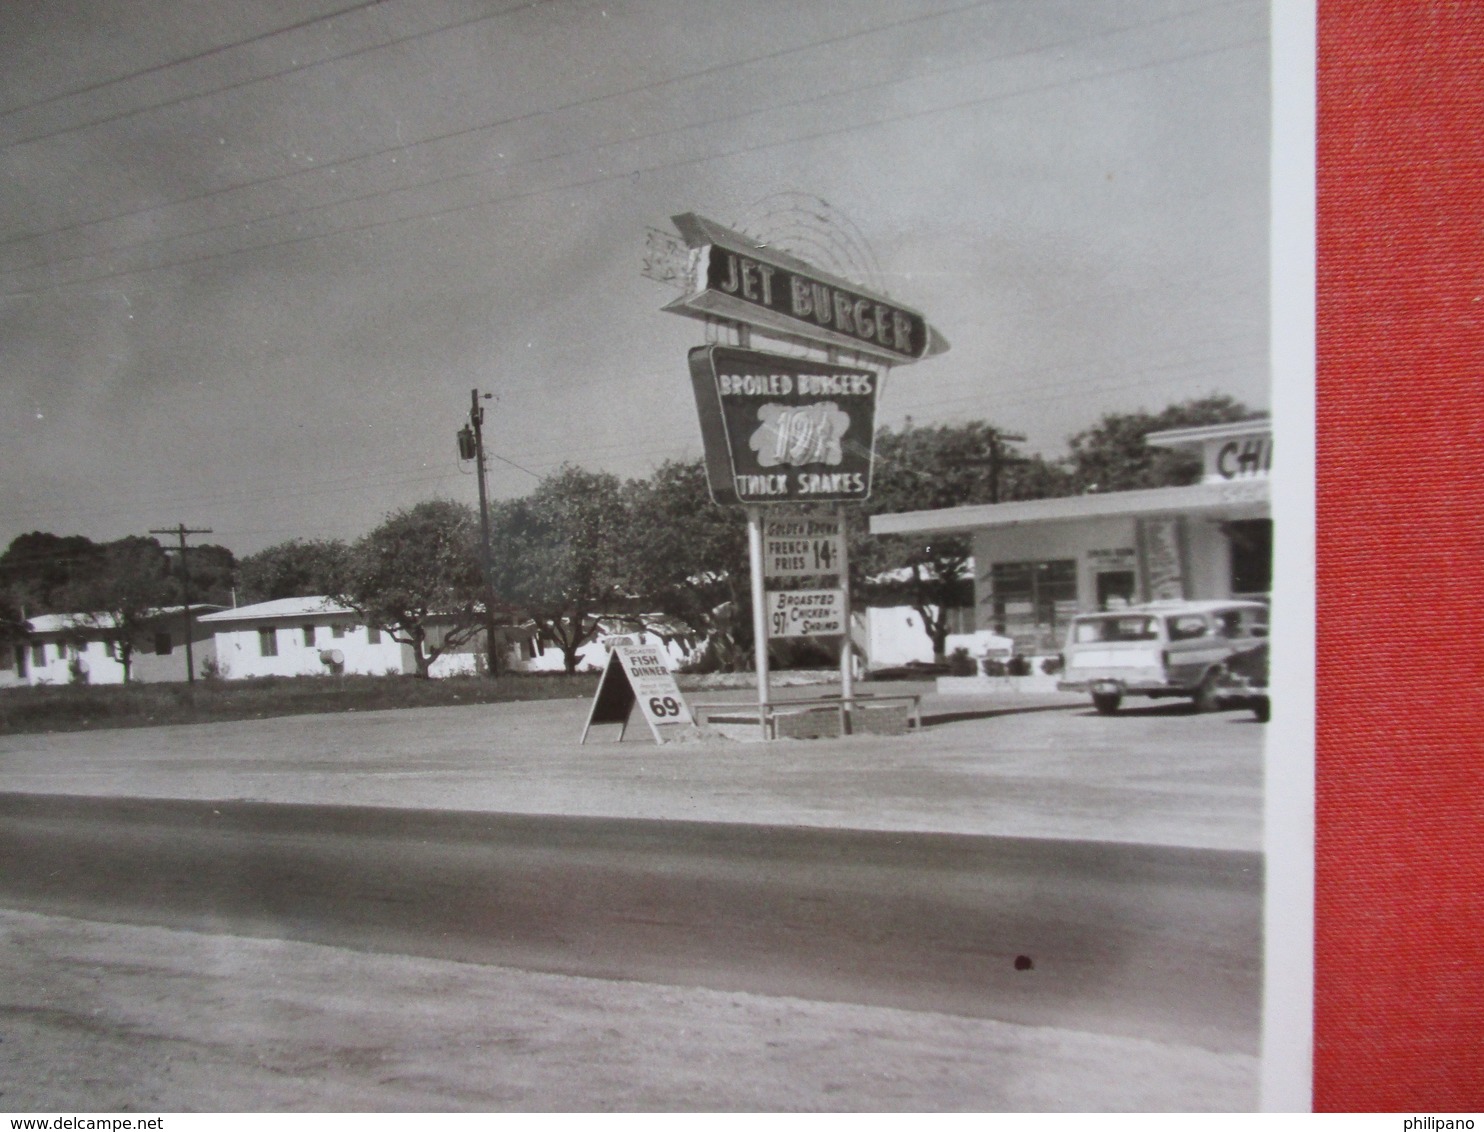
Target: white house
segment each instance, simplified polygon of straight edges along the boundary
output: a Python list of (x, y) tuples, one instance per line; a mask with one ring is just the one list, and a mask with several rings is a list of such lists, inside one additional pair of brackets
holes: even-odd
[(316, 675), (344, 673), (382, 675), (415, 671), (415, 664), (403, 653), (411, 651), (377, 628), (365, 625), (357, 613), (322, 596), (279, 599), (207, 614), (199, 620), (215, 634), (217, 671), (225, 678)]
[[(215, 634), (217, 671), (224, 678), (350, 674), (369, 675), (414, 674), (418, 670), (412, 648), (393, 639), (390, 633), (366, 624), (358, 613), (323, 596), (278, 599), (216, 612), (199, 619)], [(437, 678), (481, 672), (485, 649), (483, 632), (434, 659), (429, 675)], [(521, 649), (520, 632), (511, 632), (509, 663), (519, 671), (532, 648)], [(432, 643), (440, 643), (445, 627), (435, 623), (428, 632)]]
[[(42, 614), (29, 618), (30, 643), (16, 646), (0, 673), (0, 683), (41, 685), (83, 682), (95, 684), (124, 684), (124, 668), (117, 645), (113, 640), (115, 619), (108, 613)], [(160, 608), (149, 618), (131, 653), (129, 679), (134, 682), (182, 681), (188, 679), (184, 607)], [(210, 628), (199, 624), (217, 605), (192, 606), (190, 654), (198, 675), (214, 657), (214, 643)]]

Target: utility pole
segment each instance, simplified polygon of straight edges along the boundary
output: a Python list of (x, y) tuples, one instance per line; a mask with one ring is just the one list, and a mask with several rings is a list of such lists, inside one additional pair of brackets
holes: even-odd
[(185, 643), (188, 684), (193, 685), (195, 679), (193, 657), (193, 631), (189, 592), (190, 582), (189, 578), (186, 536), (193, 534), (208, 534), (214, 532), (210, 529), (189, 529), (182, 523), (171, 529), (152, 529), (149, 533), (157, 535), (177, 535), (181, 564), (183, 612), (185, 628)]
[(991, 427), (989, 442), (989, 454), (987, 458), (965, 460), (961, 462), (967, 466), (988, 466), (990, 475), (990, 503), (997, 505), (1000, 501), (1000, 485), (1001, 473), (1006, 465), (1026, 462), (1022, 457), (1005, 457), (1002, 446), (1003, 442), (1024, 443), (1027, 439), (1024, 435), (1005, 432)]
[[(493, 601), (494, 597), (486, 482), (486, 464), (482, 439), (482, 428), (484, 416), (479, 389), (471, 389), (471, 403), (469, 421), (458, 433), (460, 458), (474, 460), (476, 465), (481, 543), (481, 569), (484, 586), (487, 659), (491, 676), (498, 673), (498, 648), (495, 636)], [(483, 399), (491, 399), (493, 395), (485, 393)]]
[(1024, 461), (1006, 460), (1002, 447), (1002, 442), (1023, 443), (1027, 440), (1024, 435), (1003, 432), (994, 428), (991, 432), (990, 464), (991, 482), (991, 503), (1000, 503), (1000, 476), (1005, 463)]

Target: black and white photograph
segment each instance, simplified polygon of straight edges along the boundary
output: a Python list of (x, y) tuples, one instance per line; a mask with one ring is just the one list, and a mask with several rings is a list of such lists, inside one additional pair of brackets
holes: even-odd
[(1289, 727), (1306, 690), (1281, 678), (1285, 614), (1281, 565), (1306, 536), (1278, 495), (1307, 438), (1284, 426), (1283, 399), (1308, 378), (1279, 364), (1283, 241), (1275, 239), (1276, 11), (1266, 0), (53, 0), (0, 6), (0, 1105), (12, 1113), (554, 1112), (1249, 1112), (1302, 1098), (1308, 1038), (1298, 992), (1274, 990), (1275, 924), (1271, 885), (1307, 875), (1311, 844), (1277, 838), (1275, 790), (1311, 756)]

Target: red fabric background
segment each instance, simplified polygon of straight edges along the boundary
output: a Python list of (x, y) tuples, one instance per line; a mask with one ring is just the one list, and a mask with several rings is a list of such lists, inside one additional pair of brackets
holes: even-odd
[(1315, 1109), (1433, 1113), (1484, 1108), (1484, 537), (1484, 270), (1484, 4), (1476, 0), (1320, 0), (1318, 7), (1318, 695)]

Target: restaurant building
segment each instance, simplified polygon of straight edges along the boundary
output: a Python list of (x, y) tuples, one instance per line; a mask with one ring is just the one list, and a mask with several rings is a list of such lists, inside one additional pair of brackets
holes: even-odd
[(916, 536), (956, 533), (973, 539), (975, 627), (1012, 637), (1020, 652), (1031, 655), (1056, 653), (1071, 615), (1158, 600), (1182, 599), (1267, 598), (1271, 587), (1272, 528), (1269, 489), (1272, 449), (1270, 420), (1261, 419), (1148, 434), (1146, 444), (1198, 453), (1203, 469), (1200, 481), (1189, 485), (879, 515), (871, 518), (871, 533)]

